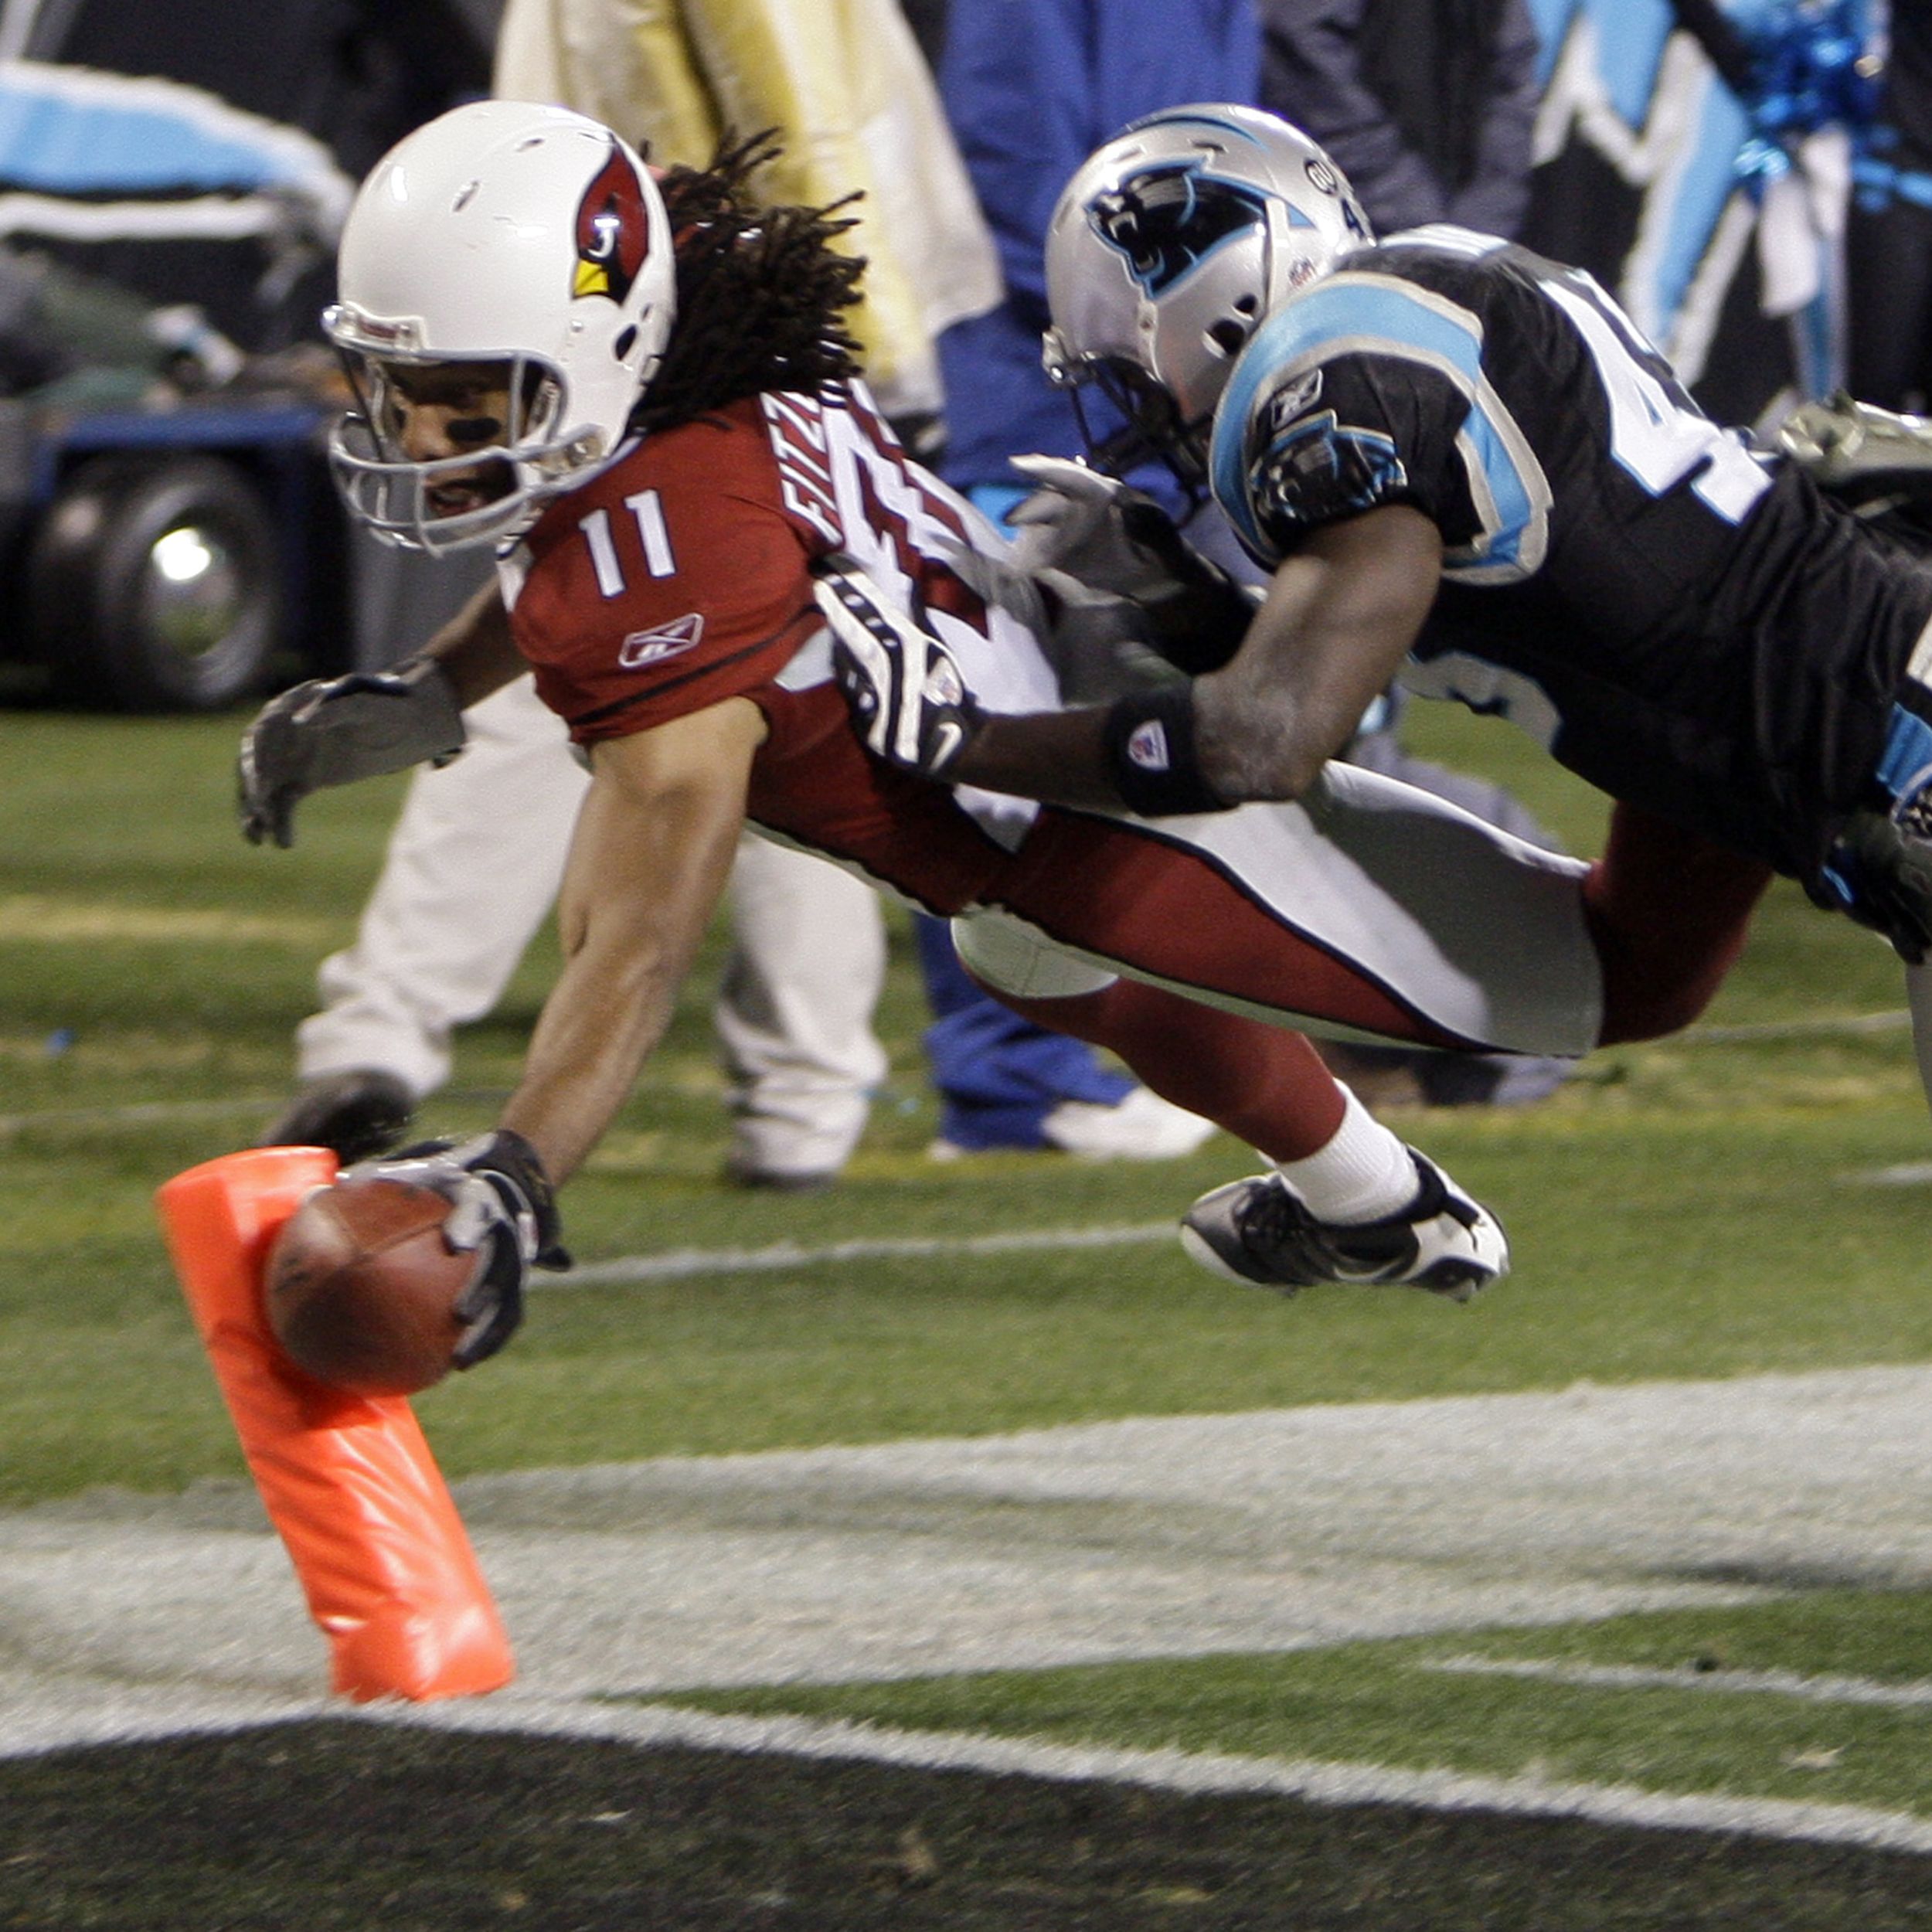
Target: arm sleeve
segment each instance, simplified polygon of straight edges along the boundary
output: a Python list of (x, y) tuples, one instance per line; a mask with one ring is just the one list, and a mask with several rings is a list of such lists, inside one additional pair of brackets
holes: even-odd
[(952, 0), (940, 80), (947, 112), (994, 238), (1009, 296), (1026, 306), (1029, 325), (1044, 328), (1046, 318), (1043, 242), (1060, 189), (1094, 145), (1114, 131), (1096, 97), (1094, 29), (1087, 0)]
[(1465, 532), (1470, 512), (1457, 438), (1468, 405), (1454, 386), (1434, 368), (1394, 357), (1344, 350), (1317, 367), (1277, 381), (1260, 390), (1248, 414), (1242, 446), (1247, 501), (1256, 529), (1273, 550), (1285, 553), (1312, 529), (1394, 503), (1408, 503), (1432, 519), (1451, 543)]
[(951, 0), (940, 77), (945, 106), (998, 244), (1009, 289), (1023, 301), (1030, 327), (1046, 321), (1043, 254), (1047, 223), (1065, 182), (1091, 151), (1140, 116), (1182, 101), (1253, 101), (1258, 97), (1258, 32), (1251, 0)]

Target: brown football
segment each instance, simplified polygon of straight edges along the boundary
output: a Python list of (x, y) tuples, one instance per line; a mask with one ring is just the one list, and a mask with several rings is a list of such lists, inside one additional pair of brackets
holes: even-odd
[(294, 1364), (316, 1379), (359, 1396), (407, 1396), (427, 1388), (447, 1374), (462, 1327), (454, 1306), (468, 1284), (477, 1257), (448, 1250), (441, 1234), (451, 1204), (433, 1190), (391, 1180), (359, 1178), (340, 1181), (308, 1196), (281, 1230), (271, 1249), (265, 1280), (267, 1318), (277, 1340)]

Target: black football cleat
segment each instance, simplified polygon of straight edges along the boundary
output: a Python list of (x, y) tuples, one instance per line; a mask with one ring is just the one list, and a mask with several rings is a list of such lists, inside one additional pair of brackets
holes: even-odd
[(1419, 1181), (1418, 1195), (1402, 1213), (1363, 1223), (1337, 1224), (1318, 1220), (1277, 1172), (1233, 1182), (1201, 1196), (1182, 1218), (1182, 1245), (1192, 1259), (1224, 1278), (1263, 1286), (1286, 1294), (1316, 1284), (1412, 1285), (1461, 1302), (1508, 1270), (1508, 1247), (1501, 1227), (1485, 1209), (1459, 1189), (1434, 1162), (1410, 1148)]
[(299, 1145), (330, 1148), (345, 1165), (379, 1155), (396, 1145), (408, 1129), (416, 1100), (408, 1086), (393, 1074), (379, 1070), (353, 1070), (305, 1083), (288, 1107), (257, 1142), (259, 1146)]

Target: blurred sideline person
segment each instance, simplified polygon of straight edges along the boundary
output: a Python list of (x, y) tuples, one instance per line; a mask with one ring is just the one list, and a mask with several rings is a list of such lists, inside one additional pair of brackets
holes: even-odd
[[(1046, 221), (1066, 175), (1101, 138), (1123, 121), (1179, 98), (1251, 97), (1258, 77), (1258, 36), (1250, 0), (951, 0), (937, 67), (944, 107), (998, 251), (1005, 292), (999, 304), (954, 322), (938, 338), (946, 395), (946, 440), (930, 466), (997, 524), (1029, 489), (1007, 460), (1019, 451), (1071, 455), (1080, 447), (1071, 409), (1045, 378), (1038, 349), (1047, 318), (1043, 265)], [(943, 1102), (939, 1149), (1038, 1145), (1053, 1131), (1051, 1110), (1063, 1096), (1083, 1103), (1085, 1118), (1147, 1136), (1151, 1149), (1183, 1153), (1206, 1136), (1206, 1125), (1163, 1111), (1123, 1074), (1098, 1065), (1088, 1049), (987, 999), (961, 967), (944, 921), (918, 919), (919, 958), (934, 1019), (924, 1041)]]
[[(779, 125), (790, 145), (766, 160), (757, 187), (768, 199), (818, 206), (862, 191), (840, 247), (868, 258), (865, 297), (853, 319), (870, 379), (886, 411), (913, 438), (930, 433), (943, 399), (934, 338), (951, 322), (997, 301), (998, 270), (922, 57), (895, 0), (509, 0), (498, 37), (494, 92), (500, 98), (555, 102), (587, 111), (664, 162), (702, 164), (724, 130)], [(447, 1079), (452, 1030), (490, 1012), (556, 896), (570, 833), (588, 779), (570, 753), (566, 733), (526, 679), (495, 693), (471, 719), (464, 758), (413, 784), (353, 946), (323, 962), (323, 1009), (297, 1029), (298, 1073), (303, 1090), (265, 1138), (330, 1145), (348, 1158), (372, 1151), (400, 1135), (415, 1104)], [(745, 1184), (798, 1188), (822, 1184), (843, 1166), (862, 1132), (886, 1057), (872, 1029), (886, 942), (876, 898), (862, 884), (811, 857), (747, 838), (730, 893), (734, 943), (714, 1009), (736, 1118), (727, 1172)], [(1051, 1066), (1028, 1071), (1017, 1104), (970, 1135), (948, 1119), (940, 1125), (973, 1144), (1054, 1145), (1087, 1155), (1165, 1155), (1187, 1151), (1212, 1130), (1104, 1072), (1083, 1044), (1047, 1040)], [(1010, 1070), (957, 1052), (937, 1070), (948, 1114), (990, 1087), (1010, 1103)], [(957, 1040), (1023, 1025), (975, 990), (937, 1022)]]
[(1932, 12), (1922, 6), (1898, 5), (1888, 9), (1888, 47), (1875, 123), (1854, 165), (1854, 192), (1845, 230), (1847, 383), (1852, 396), (1892, 410), (1925, 411), (1932, 406)]
[(1083, 451), (1077, 418), (1041, 367), (1040, 342), (1049, 321), (1043, 264), (1048, 223), (1066, 179), (1088, 154), (1118, 127), (1179, 100), (1255, 100), (1260, 78), (1260, 39), (1251, 0), (950, 0), (939, 77), (940, 96), (961, 155), (998, 248), (1005, 293), (999, 304), (955, 321), (938, 338), (947, 402), (948, 441), (937, 470), (997, 522), (1032, 487), (1008, 461), (1018, 451), (1072, 457)]
[[(1260, 104), (1305, 132), (1344, 174), (1375, 232), (1383, 235), (1443, 220), (1509, 239), (1519, 233), (1529, 199), (1534, 124), (1540, 100), (1538, 34), (1525, 0), (1257, 0), (1264, 39)], [(1192, 100), (1244, 100), (1245, 96), (1200, 94)]]
[[(591, 765), (560, 902), (566, 963), (535, 1029), (522, 1077), (492, 1133), (370, 1164), (463, 1199), (465, 1239), (484, 1248), (461, 1360), (481, 1359), (515, 1326), (526, 1268), (563, 1260), (551, 1184), (573, 1174), (621, 1106), (666, 1024), (749, 821), (952, 917), (975, 976), (1036, 1017), (1117, 1052), (1154, 1090), (1260, 1149), (1271, 1213), (1238, 1254), (1191, 1239), (1195, 1257), (1233, 1278), (1270, 1284), (1406, 1283), (1461, 1299), (1505, 1269), (1508, 1250), (1494, 1217), (1355, 1104), (1291, 1024), (1303, 1019), (1438, 1045), (1580, 1053), (1597, 1041), (1604, 987), (1583, 918), (1580, 865), (1536, 852), (1411, 789), (1338, 767), (1318, 805), (1174, 817), (1154, 797), (1074, 813), (906, 774), (896, 699), (857, 729), (835, 678), (820, 574), (838, 565), (908, 641), (930, 622), (953, 648), (899, 696), (1028, 713), (1056, 701), (1049, 623), (1022, 624), (967, 580), (1004, 548), (983, 518), (903, 454), (855, 378), (856, 346), (842, 327), (858, 276), (824, 211), (757, 206), (746, 185), (756, 148), (654, 184), (635, 154), (600, 126), (560, 110), (493, 102), (454, 111), (403, 141), (362, 186), (345, 229), (329, 333), (354, 369), (364, 407), (340, 425), (331, 451), (351, 513), (389, 541), (434, 549), (495, 544), (501, 581), (396, 671), (284, 693), (250, 727), (240, 759), (244, 831), (284, 843), (307, 792), (461, 750), (463, 712), (529, 668)], [(1313, 241), (1337, 246), (1338, 225), (1312, 196)]]
[[(1096, 382), (1133, 400), (1150, 436), (1213, 493), (1271, 580), (1259, 612), (1226, 611), (1219, 662), (1152, 695), (1029, 717), (957, 718), (929, 774), (1092, 810), (1134, 795), (1114, 748), (1159, 733), (1168, 753), (1154, 798), (1198, 812), (1321, 794), (1325, 760), (1346, 742), (1364, 704), (1393, 678), (1520, 723), (1617, 804), (1585, 900), (1606, 979), (1606, 1032), (1627, 1036), (1692, 1016), (1742, 945), (1753, 906), (1776, 872), (1886, 936), (1904, 958), (1921, 1071), (1932, 1091), (1932, 566), (1827, 501), (1799, 464), (1760, 457), (1700, 414), (1663, 360), (1588, 277), (1489, 236), (1439, 226), (1375, 245), (1358, 219), (1348, 247), (1312, 268), (1288, 215), (1311, 187), (1345, 202), (1346, 185), (1321, 150), (1279, 120), (1217, 104), (1174, 110), (1123, 131), (1070, 182), (1049, 236), (1050, 357), (1069, 383)], [(866, 636), (846, 638), (845, 681), (862, 716), (885, 700)], [(919, 744), (938, 709), (913, 696), (894, 705), (893, 744)], [(1206, 1239), (1236, 1247), (1260, 1199), (1254, 1194), (1199, 1226)], [(1087, 532), (1086, 560), (1127, 532)]]

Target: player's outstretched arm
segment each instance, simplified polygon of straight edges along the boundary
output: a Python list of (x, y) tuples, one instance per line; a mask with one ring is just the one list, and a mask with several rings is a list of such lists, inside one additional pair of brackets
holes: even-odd
[(1111, 705), (1022, 715), (985, 713), (970, 701), (947, 651), (855, 573), (832, 573), (818, 597), (834, 631), (839, 680), (869, 747), (884, 759), (929, 778), (1073, 806), (1126, 808), (1149, 818), (1210, 812), (1250, 801), (1295, 799), (1314, 784), (1325, 760), (1346, 747), (1367, 707), (1393, 679), (1425, 620), (1439, 585), (1442, 546), (1434, 523), (1406, 505), (1393, 505), (1315, 531), (1279, 569), (1265, 600), (1229, 664), (1200, 677), (1123, 696)]
[(578, 823), (560, 909), (567, 964), (540, 1018), (520, 1083), (496, 1130), (464, 1143), (430, 1141), (353, 1171), (434, 1189), (452, 1202), (443, 1236), (451, 1247), (478, 1252), (479, 1264), (456, 1311), (466, 1325), (452, 1360), (466, 1369), (501, 1350), (519, 1327), (530, 1270), (569, 1267), (553, 1189), (577, 1166), (625, 1097), (645, 1056), (662, 1034), (679, 988), (728, 874), (741, 824), (750, 757), (764, 733), (763, 718), (747, 700), (736, 699), (595, 750), (593, 782)]
[(748, 699), (735, 699), (593, 749), (593, 779), (573, 837), (558, 913), (566, 964), (537, 1022), (520, 1080), (498, 1123), (530, 1142), (550, 1179), (560, 1185), (579, 1165), (626, 1099), (645, 1060), (658, 1043), (728, 876), (743, 822), (751, 760), (766, 729), (762, 715)]
[(1228, 802), (1298, 798), (1315, 783), (1324, 764), (1348, 746), (1368, 707), (1394, 679), (1426, 620), (1441, 583), (1442, 543), (1435, 524), (1407, 505), (1391, 505), (1313, 531), (1281, 565), (1239, 650), (1226, 667), (1194, 681), (1193, 719), (1198, 759), (1210, 786)]

